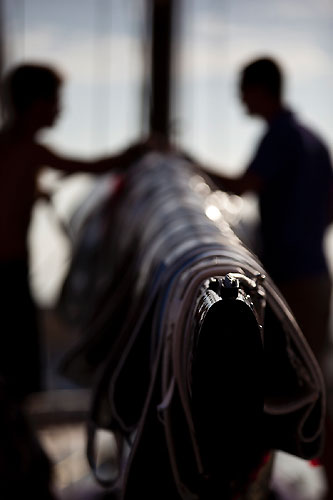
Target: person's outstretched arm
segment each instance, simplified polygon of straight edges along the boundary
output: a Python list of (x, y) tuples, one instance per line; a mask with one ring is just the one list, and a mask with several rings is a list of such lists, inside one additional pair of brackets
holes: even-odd
[(56, 153), (47, 147), (40, 145), (36, 145), (35, 154), (35, 164), (41, 166), (49, 167), (69, 173), (77, 173), (81, 172), (90, 173), (103, 173), (117, 169), (125, 169), (151, 149), (151, 145), (149, 141), (143, 141), (135, 144), (116, 154), (93, 160), (87, 160), (71, 158), (60, 155)]
[(205, 165), (195, 159), (192, 155), (182, 149), (181, 151), (178, 151), (181, 156), (189, 161), (202, 173), (207, 177), (211, 179), (213, 183), (218, 189), (240, 195), (249, 191), (258, 192), (261, 190), (263, 183), (263, 179), (259, 175), (247, 169), (242, 175), (235, 177), (230, 177), (214, 172)]
[(211, 178), (213, 182), (219, 189), (239, 195), (241, 195), (246, 192), (259, 192), (262, 186), (262, 180), (259, 176), (252, 172), (248, 171), (241, 175), (237, 177), (229, 177), (215, 173), (204, 170), (206, 175)]

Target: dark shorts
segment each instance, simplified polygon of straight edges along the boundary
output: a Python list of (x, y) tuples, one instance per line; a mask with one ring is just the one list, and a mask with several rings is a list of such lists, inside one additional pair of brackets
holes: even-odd
[(22, 260), (0, 262), (1, 287), (0, 314), (1, 335), (0, 340), (0, 373), (5, 379), (11, 392), (16, 396), (20, 398), (41, 389), (41, 360), (39, 335), (36, 309), (30, 292), (27, 261)]

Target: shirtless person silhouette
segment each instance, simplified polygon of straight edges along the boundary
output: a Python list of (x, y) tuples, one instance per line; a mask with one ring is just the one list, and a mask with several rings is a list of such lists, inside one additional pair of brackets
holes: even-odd
[(116, 168), (125, 168), (147, 150), (147, 143), (137, 143), (119, 154), (90, 161), (63, 157), (38, 142), (38, 132), (54, 125), (60, 109), (60, 91), (63, 82), (61, 76), (54, 70), (48, 66), (25, 64), (12, 69), (4, 79), (2, 87), (2, 98), (5, 115), (5, 119), (0, 135), (0, 230), (1, 318), (0, 374), (4, 376), (13, 394), (20, 398), (41, 388), (41, 369), (40, 350), (35, 309), (29, 288), (28, 275), (28, 258), (27, 237), (32, 209), (38, 193), (37, 182), (41, 169), (46, 166), (69, 173), (83, 172), (98, 173), (106, 172)]

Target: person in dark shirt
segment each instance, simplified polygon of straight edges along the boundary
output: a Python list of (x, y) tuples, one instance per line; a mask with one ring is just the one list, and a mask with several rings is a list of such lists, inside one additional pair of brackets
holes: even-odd
[[(333, 175), (331, 159), (328, 149), (324, 142), (314, 131), (302, 124), (296, 116), (285, 104), (283, 94), (284, 80), (282, 70), (276, 61), (268, 57), (254, 60), (243, 68), (240, 78), (240, 97), (250, 115), (262, 118), (267, 123), (267, 129), (244, 173), (234, 179), (207, 171), (217, 186), (240, 195), (248, 191), (256, 192), (259, 200), (260, 220), (260, 231), (262, 251), (261, 259), (266, 269), (280, 289), (294, 314), (318, 361), (322, 364), (328, 340), (331, 290), (331, 279), (324, 249), (324, 239), (327, 227), (333, 220)], [(331, 445), (330, 429), (329, 425), (326, 450), (323, 458), (324, 464), (327, 468), (327, 479), (330, 484), (333, 480), (332, 457), (329, 457)], [(331, 485), (327, 498), (333, 498), (333, 486)]]
[[(321, 138), (311, 130), (299, 122), (295, 114), (286, 107), (283, 100), (283, 77), (281, 69), (275, 61), (269, 58), (261, 58), (247, 65), (241, 73), (240, 92), (242, 100), (250, 115), (261, 117), (267, 124), (267, 130), (245, 172), (236, 178), (230, 178), (217, 174), (209, 174), (217, 186), (240, 195), (248, 191), (256, 192), (259, 199), (261, 238), (262, 253), (261, 258), (267, 271), (284, 293), (292, 310), (306, 309), (312, 317), (316, 317), (316, 297), (319, 292), (321, 314), (327, 325), (331, 283), (328, 265), (324, 249), (324, 239), (326, 230), (332, 219), (333, 170), (329, 151)], [(300, 325), (317, 357), (321, 359), (327, 335), (327, 329), (319, 330), (294, 311)], [(303, 291), (306, 286), (308, 298), (303, 298)], [(308, 301), (309, 308), (304, 307), (304, 300)]]
[(289, 110), (281, 110), (269, 123), (269, 128), (248, 168), (248, 173), (257, 176), (262, 184), (259, 194), (264, 263), (274, 279), (280, 282), (300, 277), (317, 275), (329, 272), (323, 248), (323, 239), (328, 222), (329, 186), (332, 180), (332, 170), (328, 151), (320, 139), (308, 129), (299, 123), (294, 115)]

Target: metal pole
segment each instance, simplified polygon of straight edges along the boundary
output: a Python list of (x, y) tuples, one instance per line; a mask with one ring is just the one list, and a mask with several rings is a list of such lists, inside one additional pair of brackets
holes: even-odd
[(152, 0), (151, 53), (151, 91), (150, 114), (150, 131), (160, 133), (168, 137), (170, 130), (170, 105), (171, 71), (172, 63), (171, 58), (172, 28), (173, 0)]
[[(0, 0), (0, 82), (2, 81), (3, 77), (5, 61), (5, 38), (4, 31), (5, 33), (4, 26), (4, 5), (3, 0)], [(4, 116), (3, 101), (1, 97), (0, 102), (0, 127), (2, 127), (4, 120)]]

